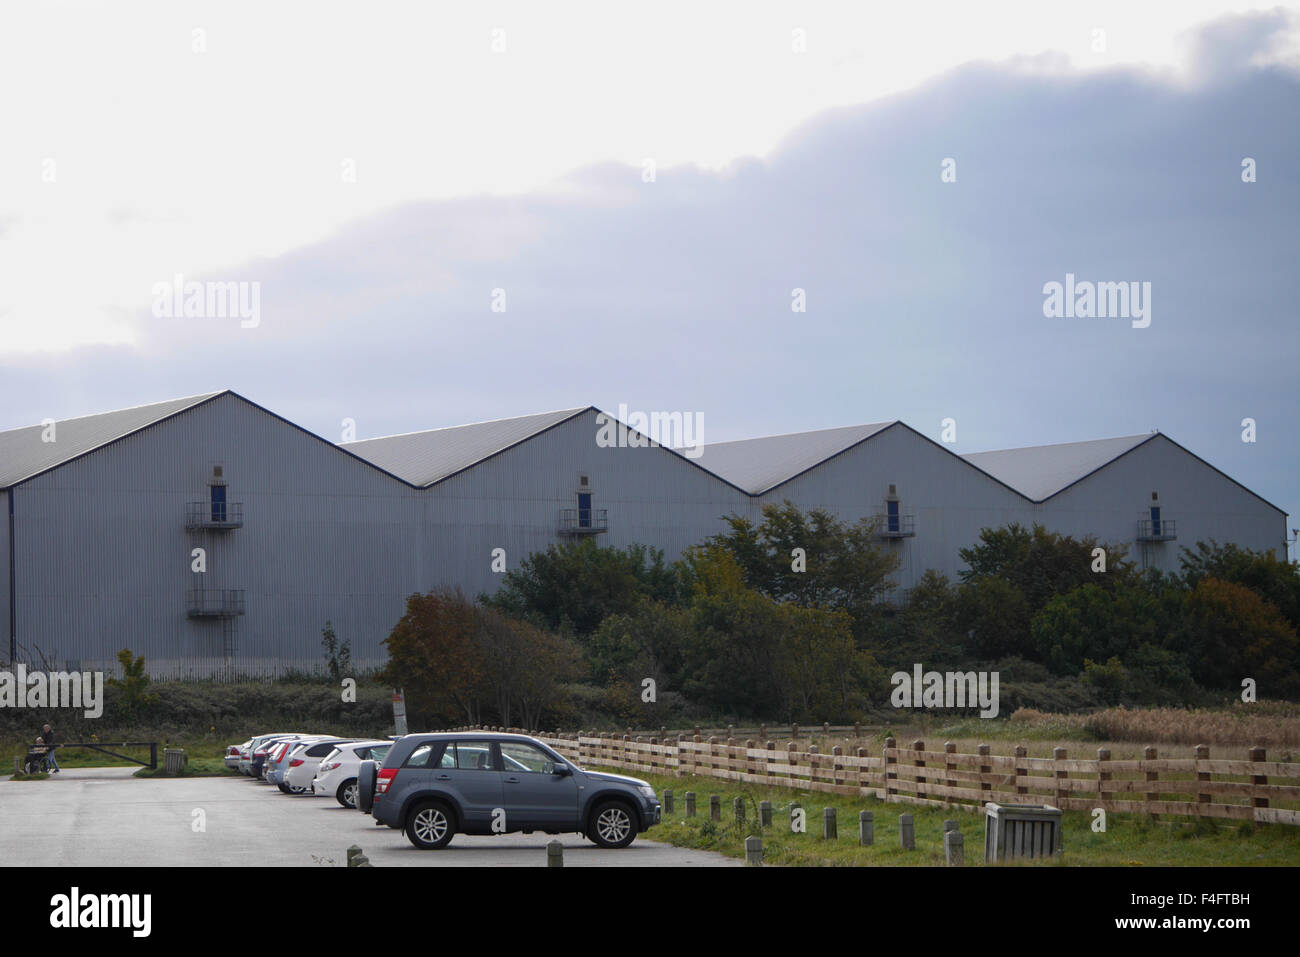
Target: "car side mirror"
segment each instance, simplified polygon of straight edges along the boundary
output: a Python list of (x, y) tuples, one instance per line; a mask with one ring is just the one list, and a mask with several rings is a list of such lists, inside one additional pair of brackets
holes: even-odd
[(572, 770), (569, 766), (559, 763), (553, 764), (552, 773), (561, 776), (568, 776), (572, 774)]

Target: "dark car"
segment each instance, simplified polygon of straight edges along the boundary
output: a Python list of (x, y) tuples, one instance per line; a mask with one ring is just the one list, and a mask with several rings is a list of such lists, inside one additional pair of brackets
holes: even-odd
[(660, 821), (661, 806), (650, 784), (635, 778), (582, 770), (540, 741), (524, 735), (464, 732), (441, 734), (413, 734), (402, 737), (392, 747), (375, 776), (373, 797), (364, 803), (378, 822), (403, 831), (414, 846), (424, 849), (444, 848), (457, 832), (479, 835), (514, 832), (581, 833), (603, 848), (626, 847), (642, 832)]

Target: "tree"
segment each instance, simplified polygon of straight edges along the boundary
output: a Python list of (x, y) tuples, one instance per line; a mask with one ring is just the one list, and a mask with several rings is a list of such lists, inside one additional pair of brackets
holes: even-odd
[[(1101, 545), (1091, 536), (1078, 539), (1049, 531), (1037, 523), (1029, 530), (1014, 522), (1001, 528), (981, 530), (980, 543), (958, 552), (969, 568), (962, 572), (957, 607), (958, 627), (971, 635), (971, 649), (979, 654), (998, 656), (1011, 653), (1032, 660), (1042, 660), (1043, 651), (1030, 633), (1030, 620), (1055, 597), (1087, 584), (1108, 590), (1132, 584), (1136, 576), (1123, 546)], [(1094, 572), (1094, 549), (1105, 548), (1106, 572)]]
[(1293, 627), (1300, 627), (1300, 570), (1295, 562), (1280, 560), (1270, 551), (1260, 553), (1231, 544), (1220, 545), (1212, 539), (1209, 544), (1198, 541), (1195, 552), (1184, 547), (1180, 561), (1183, 581), (1189, 589), (1195, 589), (1202, 580), (1209, 577), (1247, 587), (1277, 608)]
[(346, 639), (340, 644), (338, 640), (331, 621), (327, 621), (322, 631), (322, 645), (328, 668), (332, 681), (339, 682), (343, 677), (351, 674), (350, 640)]
[(899, 558), (879, 545), (876, 520), (864, 519), (850, 526), (825, 509), (813, 508), (805, 513), (787, 499), (781, 505), (769, 504), (762, 508), (762, 520), (756, 527), (748, 518), (732, 515), (726, 519), (730, 532), (711, 537), (705, 545), (727, 551), (742, 571), (744, 584), (775, 602), (789, 602), (802, 607), (844, 611), (857, 623), (867, 624), (874, 606), (891, 586), (890, 577), (900, 566)]
[(1253, 678), (1257, 683), (1260, 694), (1272, 698), (1294, 698), (1300, 695), (1300, 646), (1295, 629), (1276, 607), (1245, 586), (1208, 577), (1202, 578), (1188, 597), (1188, 610), (1183, 638), (1188, 649), (1195, 680), (1207, 687), (1221, 689), (1240, 689), (1243, 678)]
[(883, 665), (909, 668), (915, 663), (934, 665), (946, 662), (957, 663), (963, 660), (963, 634), (956, 624), (957, 593), (945, 576), (933, 570), (927, 570), (911, 589), (907, 603), (900, 612), (880, 622), (876, 644), (871, 647)]
[(119, 694), (117, 709), (121, 720), (132, 721), (142, 716), (157, 700), (157, 696), (147, 691), (151, 680), (145, 670), (145, 656), (136, 656), (128, 649), (122, 649), (116, 656), (122, 670), (122, 679), (110, 677), (106, 680), (107, 685), (117, 690)]
[(1090, 582), (1064, 594), (1056, 595), (1033, 617), (1030, 625), (1036, 659), (1046, 663), (1056, 674), (1078, 674), (1085, 668), (1085, 658), (1102, 659), (1118, 658), (1133, 665), (1132, 656), (1140, 646), (1148, 645), (1155, 649), (1165, 645), (1180, 623), (1181, 606), (1164, 601), (1163, 593), (1132, 585), (1108, 589)]
[(687, 649), (692, 639), (690, 615), (687, 610), (644, 597), (630, 613), (611, 615), (602, 622), (588, 641), (588, 658), (592, 679), (601, 681), (612, 675), (638, 686), (646, 678), (654, 679), (657, 689), (662, 691), (678, 687), (684, 667)]
[(413, 594), (408, 598), (406, 612), (384, 643), (390, 656), (383, 675), (391, 685), (405, 689), (414, 714), (437, 721), (449, 721), (460, 713), (472, 725), (481, 721), (482, 682), (484, 670), (476, 638), (477, 626), (474, 606), (457, 590), (442, 589), (425, 594)]
[(776, 657), (776, 674), (785, 716), (798, 721), (848, 721), (867, 707), (870, 692), (878, 690), (884, 676), (871, 655), (857, 649), (852, 632), (852, 621), (846, 612), (788, 604), (779, 606), (783, 621)]
[(507, 572), (495, 596), (481, 596), (481, 602), (509, 616), (526, 619), (551, 630), (570, 630), (581, 639), (591, 634), (609, 614), (629, 613), (644, 596), (671, 603), (678, 599), (678, 585), (673, 569), (665, 563), (662, 551), (635, 544), (623, 549), (600, 547), (590, 538), (572, 544), (552, 545), (544, 552), (534, 553), (522, 560), (518, 569)]
[(716, 715), (753, 716), (774, 714), (781, 707), (782, 695), (776, 678), (777, 662), (784, 625), (779, 608), (772, 600), (745, 585), (742, 569), (730, 552), (716, 546), (694, 550), (687, 556), (692, 568), (693, 590), (690, 612), (694, 639), (688, 651), (683, 689), (691, 699), (710, 709)]

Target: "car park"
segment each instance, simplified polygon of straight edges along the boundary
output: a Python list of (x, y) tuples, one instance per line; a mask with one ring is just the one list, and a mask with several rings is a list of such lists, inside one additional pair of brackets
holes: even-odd
[(639, 834), (660, 821), (661, 806), (652, 787), (642, 779), (583, 770), (534, 737), (500, 733), (464, 732), (407, 735), (395, 742), (371, 777), (357, 770), (365, 793), (357, 795), (361, 807), (368, 808), (377, 822), (403, 831), (417, 849), (444, 848), (457, 832), (476, 835), (513, 832), (580, 833), (605, 849), (626, 847)]
[[(310, 793), (312, 780), (323, 757), (338, 747), (356, 739), (333, 736), (314, 736), (291, 742), (284, 754), (277, 753), (267, 773), (268, 782), (274, 784), (284, 793), (301, 794)], [(293, 780), (289, 778), (293, 771)]]
[(290, 756), (283, 783), (290, 792), (311, 794), (313, 782), (325, 757), (344, 745), (367, 740), (352, 738), (328, 738), (323, 740), (301, 747)]
[(256, 776), (253, 770), (254, 753), (266, 743), (274, 739), (301, 736), (299, 732), (278, 732), (259, 735), (251, 739), (247, 745), (241, 748), (238, 769), (242, 773), (252, 776)]
[(357, 775), (362, 761), (372, 759), (381, 761), (395, 742), (388, 740), (370, 739), (345, 743), (323, 758), (312, 783), (312, 793), (316, 796), (333, 796), (343, 807), (356, 808)]
[(224, 762), (227, 769), (232, 770), (239, 770), (241, 755), (246, 748), (251, 744), (251, 739), (242, 744), (228, 746), (225, 753)]

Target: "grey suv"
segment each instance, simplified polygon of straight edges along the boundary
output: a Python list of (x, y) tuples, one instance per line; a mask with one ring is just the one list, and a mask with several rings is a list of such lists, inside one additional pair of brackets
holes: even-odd
[[(512, 832), (581, 833), (603, 848), (627, 847), (639, 833), (660, 822), (661, 806), (650, 784), (635, 778), (582, 770), (536, 739), (527, 736), (496, 733), (463, 732), (439, 734), (410, 734), (397, 740), (375, 775), (373, 795), (358, 803), (381, 823), (404, 831), (412, 844), (421, 849), (445, 848), (456, 832), (482, 835)], [(363, 770), (361, 786), (364, 792), (370, 784)]]

